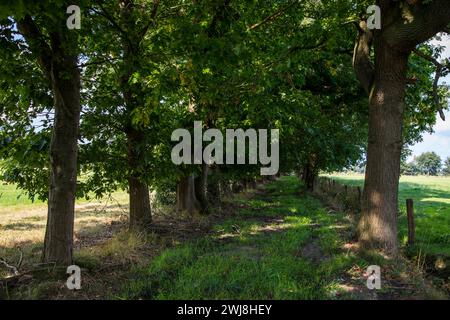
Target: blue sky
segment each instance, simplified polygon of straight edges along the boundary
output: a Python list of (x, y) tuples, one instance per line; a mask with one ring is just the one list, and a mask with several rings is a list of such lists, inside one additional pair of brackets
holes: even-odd
[(425, 133), (423, 136), (423, 141), (415, 145), (411, 148), (413, 152), (413, 156), (417, 156), (424, 152), (433, 151), (440, 155), (443, 160), (450, 156), (450, 113), (448, 110), (446, 113), (446, 122), (442, 121), (439, 116), (434, 129), (435, 132), (432, 134)]
[[(423, 141), (415, 145), (411, 148), (413, 152), (413, 156), (417, 156), (424, 152), (433, 151), (440, 155), (443, 160), (450, 156), (450, 111), (446, 111), (446, 122), (442, 121), (438, 115), (437, 118), (437, 122), (434, 128), (434, 134), (425, 133), (423, 136)], [(441, 58), (450, 58), (450, 37), (446, 36), (440, 41), (432, 41), (446, 47), (445, 51), (443, 53)], [(450, 84), (450, 76), (448, 76), (440, 82)]]

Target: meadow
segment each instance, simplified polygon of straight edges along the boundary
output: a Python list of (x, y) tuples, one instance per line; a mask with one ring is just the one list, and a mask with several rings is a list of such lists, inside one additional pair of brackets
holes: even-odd
[[(413, 199), (414, 203), (414, 212), (416, 227), (416, 242), (413, 248), (407, 248), (407, 253), (416, 257), (419, 263), (426, 260), (427, 256), (432, 257), (441, 256), (450, 257), (450, 177), (432, 176), (402, 176), (400, 180), (399, 193), (399, 238), (403, 246), (406, 247), (407, 241), (406, 199)], [(336, 174), (328, 175), (329, 177), (347, 185), (356, 186), (363, 186), (364, 182), (364, 175), (358, 174), (342, 174)]]
[[(41, 201), (31, 201), (24, 192), (9, 184), (0, 184), (0, 258), (11, 265), (17, 266), (20, 272), (28, 272), (40, 267), (47, 216), (47, 204)], [(126, 255), (130, 254), (130, 248), (135, 247), (138, 239), (132, 236), (125, 239), (121, 231), (128, 215), (128, 193), (120, 191), (102, 199), (81, 199), (77, 201), (75, 211), (74, 243), (76, 255), (75, 259), (83, 259), (86, 255), (90, 258), (103, 259), (108, 263), (108, 257), (114, 256), (124, 258), (121, 254), (126, 247)], [(53, 281), (42, 281), (36, 279), (36, 284), (24, 286), (25, 292), (21, 292), (15, 297), (36, 298), (42, 295), (42, 290), (57, 291), (54, 286), (58, 285)], [(0, 270), (0, 279), (7, 276), (11, 276), (9, 270), (1, 265)], [(97, 248), (94, 254), (92, 248)], [(2, 295), (0, 291), (0, 300)]]

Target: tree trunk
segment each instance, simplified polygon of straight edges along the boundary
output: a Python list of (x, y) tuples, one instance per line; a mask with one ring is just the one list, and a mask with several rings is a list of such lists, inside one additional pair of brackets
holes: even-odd
[(250, 178), (249, 183), (249, 188), (254, 189), (258, 188), (257, 187), (257, 183), (256, 178)]
[(306, 164), (303, 169), (301, 177), (308, 191), (313, 191), (314, 187), (314, 183), (317, 175), (317, 171), (315, 168), (315, 155), (311, 156)]
[(44, 37), (38, 26), (30, 15), (26, 15), (17, 22), (18, 31), (26, 38), (30, 50), (37, 56), (37, 61), (51, 85), (54, 102), (55, 116), (50, 148), (50, 158), (51, 174), (49, 178), (49, 189), (48, 212), (43, 254), (42, 258), (44, 262), (55, 262), (59, 264), (67, 265), (72, 264), (74, 212), (77, 174), (78, 136), (81, 107), (80, 98), (80, 72), (78, 67), (77, 46), (76, 38), (64, 33), (56, 27), (54, 32), (50, 33), (48, 37)]
[(216, 167), (210, 167), (209, 172), (209, 177), (207, 183), (207, 189), (208, 195), (210, 199), (213, 199), (218, 202), (221, 202), (222, 200), (221, 184), (222, 176), (219, 167), (215, 166)]
[(199, 211), (200, 207), (200, 204), (196, 197), (194, 175), (189, 175), (191, 176), (184, 177), (180, 180), (177, 186), (177, 211), (182, 212), (186, 212), (192, 214)]
[(75, 197), (77, 177), (77, 145), (80, 115), (80, 79), (76, 56), (63, 56), (60, 50), (53, 58), (51, 74), (55, 111), (54, 125), (50, 148), (51, 172), (49, 194), (47, 223), (44, 244), (43, 261), (67, 265), (72, 264), (74, 215)]
[(195, 190), (196, 198), (198, 199), (200, 207), (200, 210), (202, 214), (208, 214), (208, 200), (207, 195), (209, 168), (208, 164), (204, 163), (203, 162), (202, 167), (201, 174), (197, 177), (195, 179)]
[(129, 186), (129, 198), (130, 202), (129, 207), (130, 212), (129, 215), (129, 226), (130, 230), (145, 230), (150, 225), (152, 221), (149, 190), (147, 184), (143, 181), (138, 169), (137, 168), (143, 163), (142, 154), (139, 150), (143, 142), (143, 133), (134, 129), (130, 129), (127, 133), (128, 145), (128, 163), (130, 171), (130, 174), (128, 178)]
[(359, 241), (362, 247), (373, 247), (382, 249), (387, 253), (393, 255), (397, 254), (397, 223), (398, 201), (398, 187), (400, 171), (400, 163), (402, 144), (402, 136), (404, 101), (406, 86), (406, 78), (408, 58), (408, 54), (396, 51), (387, 46), (381, 37), (375, 39), (375, 70), (374, 81), (370, 97), (369, 114), (369, 134), (366, 175), (363, 198), (362, 213), (358, 228)]
[(218, 182), (219, 186), (219, 188), (220, 198), (223, 199), (230, 197), (232, 194), (231, 182), (228, 179), (220, 178)]
[(303, 170), (302, 175), (302, 180), (304, 183), (308, 191), (312, 191), (314, 187), (314, 184), (315, 176), (310, 166), (308, 165), (306, 165)]
[[(406, 85), (407, 66), (409, 54), (420, 44), (430, 39), (437, 33), (445, 30), (450, 22), (450, 5), (448, 0), (420, 1), (410, 1), (406, 2), (377, 0), (376, 4), (380, 6), (383, 13), (381, 30), (369, 30), (364, 19), (360, 20), (358, 27), (358, 38), (355, 46), (353, 64), (358, 79), (369, 96), (369, 136), (366, 175), (361, 217), (358, 227), (359, 240), (362, 247), (372, 247), (384, 249), (386, 253), (393, 255), (397, 254), (397, 236), (398, 186), (400, 170), (400, 159), (402, 143), (403, 114)], [(372, 43), (375, 50), (375, 67), (372, 63), (371, 53)]]

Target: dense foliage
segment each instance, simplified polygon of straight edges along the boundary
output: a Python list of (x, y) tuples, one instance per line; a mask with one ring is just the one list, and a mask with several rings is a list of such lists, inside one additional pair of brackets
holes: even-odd
[[(53, 30), (52, 25), (63, 25), (68, 15), (59, 1), (41, 1), (31, 4), (27, 1), (3, 1), (0, 7), (0, 138), (1, 179), (27, 190), (31, 198), (47, 199), (51, 172), (49, 152), (54, 130), (55, 108), (54, 104), (55, 88), (42, 71), (41, 54), (18, 29), (18, 22), (30, 18), (40, 30), (43, 42), (51, 39), (56, 32), (69, 34), (74, 48), (70, 48), (78, 57), (81, 85), (82, 108), (79, 133), (77, 197), (102, 196), (120, 188), (148, 195), (148, 187), (166, 195), (176, 191), (176, 186), (188, 176), (200, 177), (206, 168), (199, 165), (174, 166), (170, 157), (172, 147), (171, 134), (177, 127), (192, 130), (194, 120), (202, 121), (205, 129), (267, 128), (280, 130), (280, 172), (302, 174), (308, 185), (320, 171), (332, 171), (355, 166), (365, 159), (369, 118), (368, 98), (354, 74), (352, 60), (354, 42), (357, 34), (354, 24), (369, 5), (367, 1), (278, 1), (232, 1), (228, 0), (192, 1), (152, 1), (148, 0), (90, 1), (77, 1), (82, 10), (81, 30)], [(433, 87), (435, 63), (416, 54), (409, 61), (409, 76), (412, 80), (407, 88), (403, 138), (405, 145), (419, 141), (421, 133), (433, 127), (440, 105), (435, 105)], [(228, 185), (259, 178), (259, 165), (219, 166), (211, 166), (211, 177)], [(424, 42), (418, 50), (423, 54), (439, 57), (443, 49)], [(439, 168), (435, 158), (420, 164), (422, 173), (436, 174)], [(131, 198), (131, 208), (145, 211), (148, 203), (133, 207), (136, 198)], [(439, 87), (440, 100), (447, 96), (446, 87)]]

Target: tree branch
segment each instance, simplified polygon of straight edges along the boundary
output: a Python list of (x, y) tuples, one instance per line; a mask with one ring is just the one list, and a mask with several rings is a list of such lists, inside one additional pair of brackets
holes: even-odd
[(26, 15), (25, 17), (17, 21), (17, 26), (19, 31), (23, 36), (26, 40), (32, 52), (36, 54), (38, 63), (42, 69), (47, 78), (51, 81), (52, 59), (52, 50), (48, 43), (44, 39), (44, 37), (39, 28), (35, 22), (30, 15)]
[(439, 81), (442, 76), (443, 76), (443, 72), (445, 69), (449, 69), (449, 67), (440, 63), (439, 61), (431, 56), (429, 56), (423, 53), (417, 49), (414, 49), (413, 52), (418, 56), (430, 62), (436, 66), (435, 78), (433, 84), (433, 97), (435, 106), (437, 107), (441, 118), (444, 122), (446, 119), (440, 102), (440, 98), (438, 93), (439, 85)]
[(108, 20), (122, 35), (126, 40), (131, 48), (134, 48), (133, 44), (125, 30), (118, 24), (112, 16), (99, 1), (97, 4), (100, 7), (101, 11), (100, 11), (93, 9), (92, 10), (96, 13), (102, 16)]
[[(16, 277), (19, 273), (18, 267), (8, 264), (7, 261), (2, 258), (0, 258), (0, 263), (1, 263), (7, 268), (11, 270)], [(21, 264), (22, 257), (20, 258), (20, 262)]]
[(95, 61), (93, 61), (85, 63), (80, 64), (76, 67), (81, 68), (93, 65), (100, 65), (106, 63), (111, 63), (111, 62), (116, 60), (120, 60), (122, 58), (104, 58), (106, 59)]
[(150, 20), (143, 29), (140, 33), (140, 36), (139, 36), (142, 40), (146, 34), (152, 23), (155, 21), (159, 6), (160, 2), (160, 0), (154, 0), (152, 10), (150, 16)]
[[(425, 3), (422, 1), (411, 1), (407, 3), (403, 2), (400, 8), (401, 19), (398, 19), (387, 27), (383, 33), (391, 46), (399, 48), (407, 51), (412, 50), (418, 45), (428, 40), (438, 33), (448, 30), (450, 22), (450, 1), (446, 0), (432, 0), (434, 1)], [(395, 5), (401, 5), (399, 3)]]
[(294, 1), (294, 2), (280, 9), (274, 13), (265, 18), (261, 21), (247, 28), (249, 29), (246, 30), (250, 31), (258, 28), (265, 24), (274, 20), (285, 13), (287, 10), (296, 5), (299, 4), (299, 1)]
[(224, 1), (220, 4), (218, 6), (210, 24), (207, 29), (207, 33), (210, 38), (214, 36), (217, 31), (216, 29), (218, 24), (224, 20), (226, 16), (226, 12), (230, 4), (231, 0), (222, 0)]
[(295, 45), (287, 49), (285, 53), (284, 53), (279, 57), (273, 61), (265, 65), (266, 68), (272, 66), (281, 61), (290, 55), (294, 53), (299, 51), (314, 50), (322, 47), (327, 44), (328, 38), (329, 37), (324, 37), (324, 38), (318, 41), (317, 43), (306, 46), (299, 45)]
[(371, 88), (373, 83), (374, 75), (374, 66), (371, 60), (370, 55), (372, 46), (373, 38), (373, 33), (369, 30), (367, 26), (366, 21), (362, 20), (357, 24), (358, 31), (359, 33), (356, 42), (353, 55), (353, 67), (355, 71), (357, 78), (363, 87), (367, 94), (370, 94)]

